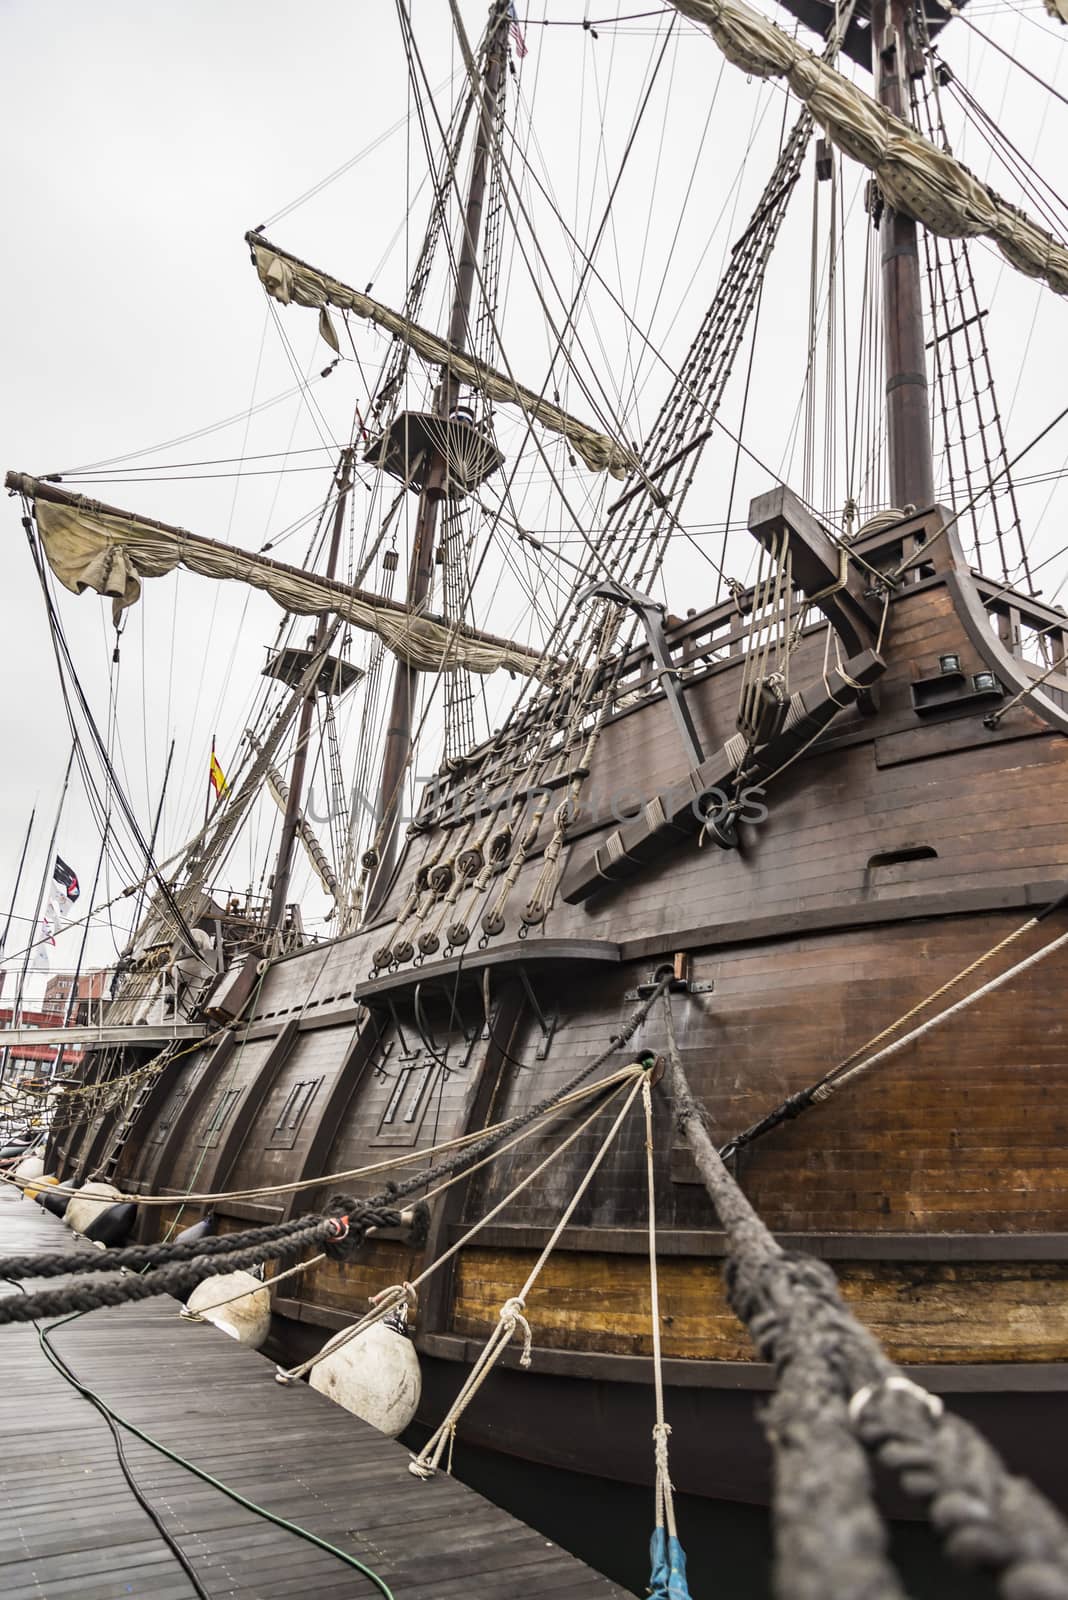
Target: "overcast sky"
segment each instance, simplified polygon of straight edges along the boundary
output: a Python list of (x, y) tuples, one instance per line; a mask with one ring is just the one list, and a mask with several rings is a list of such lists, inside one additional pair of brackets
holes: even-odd
[[(37, 473), (88, 467), (237, 416), (234, 426), (138, 458), (137, 482), (69, 479), (81, 492), (255, 549), (326, 497), (331, 457), (386, 347), (375, 333), (358, 335), (364, 368), (351, 359), (310, 391), (249, 415), (249, 408), (295, 387), (293, 364), (313, 378), (330, 358), (307, 311), (268, 312), (241, 235), (261, 222), (276, 242), (398, 305), (426, 217), (425, 158), (417, 123), (402, 126), (319, 194), (275, 220), (296, 198), (404, 119), (412, 104), (394, 5), (317, 0), (298, 10), (271, 0), (190, 0), (168, 7), (139, 0), (0, 0), (5, 76), (2, 153), (4, 203), (2, 465)], [(679, 361), (776, 155), (784, 116), (797, 115), (779, 86), (746, 81), (693, 26), (660, 15), (589, 31), (571, 24), (652, 7), (538, 0), (527, 22), (517, 139), (575, 234), (590, 242), (645, 92), (650, 96), (596, 261), (615, 293), (671, 363)], [(147, 832), (171, 738), (177, 751), (159, 853), (174, 851), (201, 818), (212, 733), (227, 761), (239, 740), (279, 613), (267, 598), (185, 575), (152, 582), (128, 621), (116, 674), (108, 605), (62, 593), (61, 613), (97, 719), (105, 729), (114, 710), (116, 764)], [(5, 779), (0, 794), (0, 915), (5, 913), (29, 810), (40, 809), (17, 916), (30, 917), (69, 744), (55, 666), (16, 501), (5, 501), (1, 526), (3, 677), (0, 717)], [(804, 369), (813, 186), (806, 172), (765, 295), (746, 436), (763, 467), (742, 459), (733, 517), (780, 472), (800, 488), (795, 425)], [(972, 248), (1011, 450), (1023, 446), (1063, 405), (1067, 307), (981, 245)], [(1056, 188), (1065, 188), (1068, 110), (956, 22), (942, 48), (967, 87)], [(578, 365), (611, 396), (629, 438), (645, 433), (665, 392), (667, 375), (602, 291), (585, 306)], [(974, 24), (1045, 79), (1060, 84), (1068, 31), (1047, 20), (1039, 5), (974, 3)], [(553, 348), (521, 251), (506, 249), (502, 322), (513, 370), (540, 389)], [(443, 0), (414, 0), (415, 32), (444, 119), (461, 89), (459, 65)], [(1025, 524), (1037, 561), (1065, 544), (1065, 495), (1049, 482), (1020, 489)], [(537, 457), (515, 482), (525, 521), (573, 555), (577, 533), (548, 493)], [(81, 784), (73, 783), (57, 844), (89, 894), (99, 839)], [(524, 188), (547, 259), (538, 269), (541, 293), (574, 288), (574, 258), (546, 203), (528, 181)], [(710, 453), (686, 513), (695, 530), (725, 520), (734, 449), (725, 438)], [(714, 572), (694, 547), (680, 542), (665, 573), (668, 605), (680, 611), (713, 599)], [(518, 581), (505, 572), (485, 626), (537, 639), (539, 622)], [(865, 236), (859, 170), (846, 166), (841, 201), (849, 219), (844, 266), (859, 304)], [(1013, 200), (1021, 192), (951, 103), (953, 141), (974, 170)], [(595, 529), (605, 489), (556, 455), (574, 508)], [(233, 864), (234, 888), (243, 889), (259, 869), (273, 817), (266, 809)], [(127, 937), (128, 899), (93, 931), (90, 959), (110, 962)], [(1030, 476), (1068, 464), (1068, 431), (1063, 427), (1019, 469)], [(53, 954), (54, 971), (75, 964), (78, 935), (68, 931)], [(1061, 558), (1044, 567), (1039, 587), (1052, 596), (1068, 569)], [(118, 895), (124, 874), (112, 863), (96, 898)], [(728, 567), (746, 576), (745, 533), (731, 547)], [(482, 31), (484, 4), (463, 5), (472, 38)], [(424, 319), (441, 326), (443, 286), (435, 286)], [(563, 394), (573, 411), (591, 412), (575, 382)], [(289, 449), (289, 471), (251, 457)], [(275, 553), (299, 562), (305, 546), (292, 536)], [(722, 416), (733, 427), (742, 401), (735, 385)], [(20, 949), (27, 922), (15, 921), (7, 949)], [(150, 464), (184, 465), (152, 482)], [(718, 560), (719, 536), (696, 537)]]

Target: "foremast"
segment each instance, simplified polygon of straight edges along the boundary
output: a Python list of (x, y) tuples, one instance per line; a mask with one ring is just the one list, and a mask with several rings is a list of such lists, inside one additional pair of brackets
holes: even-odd
[[(483, 208), (492, 143), (494, 114), (506, 61), (509, 9), (504, 0), (494, 0), (488, 33), (472, 168), (467, 194), (448, 336), (450, 348), (461, 353), (467, 348)], [(410, 662), (398, 661), (387, 725), (377, 805), (377, 846), (369, 853), (372, 876), (366, 907), (367, 916), (373, 914), (387, 893), (397, 856), (405, 779), (412, 756), (414, 720), (421, 670)], [(434, 557), (434, 543), (440, 503), (447, 492), (448, 465), (444, 453), (436, 448), (421, 491), (409, 567), (407, 605), (415, 613), (423, 606), (430, 588)], [(459, 398), (459, 378), (445, 365), (434, 397), (433, 413), (447, 420)]]
[[(312, 718), (317, 692), (317, 681), (313, 678), (302, 701), (276, 865), (267, 920), (268, 937), (277, 940), (282, 929), (286, 901), (294, 857), (303, 819), (302, 801)], [(341, 454), (337, 476), (337, 496), (328, 554), (326, 575), (329, 580), (335, 579), (346, 505), (352, 485), (354, 451), (346, 448)], [(320, 656), (326, 647), (333, 622), (325, 611), (319, 619), (310, 647), (313, 659)]]

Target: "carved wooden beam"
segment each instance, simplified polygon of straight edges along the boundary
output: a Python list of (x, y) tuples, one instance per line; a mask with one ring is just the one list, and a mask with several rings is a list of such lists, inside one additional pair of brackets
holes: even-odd
[(783, 725), (774, 738), (754, 752), (749, 749), (741, 735), (735, 735), (715, 754), (664, 793), (654, 796), (634, 819), (621, 825), (595, 850), (570, 862), (562, 878), (561, 893), (565, 900), (573, 904), (630, 879), (684, 837), (695, 835), (703, 825), (702, 799), (716, 789), (730, 795), (744, 765), (746, 787), (757, 787), (816, 740), (841, 710), (851, 705), (886, 670), (884, 660), (872, 650), (864, 650), (793, 696)]
[(849, 657), (876, 646), (883, 613), (882, 601), (869, 595), (870, 576), (850, 561), (848, 551), (835, 542), (790, 489), (780, 485), (751, 501), (748, 519), (749, 528), (758, 543), (771, 552), (781, 547), (782, 535), (786, 533), (794, 583), (800, 586), (808, 603), (816, 605), (838, 634)]

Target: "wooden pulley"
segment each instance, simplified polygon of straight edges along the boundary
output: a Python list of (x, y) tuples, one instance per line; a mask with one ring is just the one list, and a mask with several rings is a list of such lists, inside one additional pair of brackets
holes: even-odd
[(430, 868), (428, 875), (428, 886), (436, 894), (444, 894), (452, 884), (453, 876), (452, 865), (442, 863)]

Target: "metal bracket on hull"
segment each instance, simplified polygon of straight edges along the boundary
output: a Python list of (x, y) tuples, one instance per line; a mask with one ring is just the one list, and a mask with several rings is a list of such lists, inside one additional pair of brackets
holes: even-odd
[(525, 967), (521, 963), (517, 970), (522, 987), (541, 1031), (542, 1039), (535, 1053), (535, 1059), (541, 1061), (547, 1058), (554, 1035), (559, 1025), (559, 1014), (549, 1014), (544, 1011), (539, 1003)]
[[(683, 980), (672, 983), (669, 987), (669, 992), (694, 996), (714, 992), (715, 985), (713, 980), (697, 982)], [(654, 994), (658, 985), (654, 983), (645, 983), (624, 992), (624, 1001), (629, 1004), (639, 1003)]]
[(679, 682), (679, 669), (673, 661), (664, 635), (666, 609), (665, 604), (629, 586), (611, 578), (595, 580), (576, 596), (576, 605), (594, 597), (612, 600), (633, 610), (642, 621), (661, 685), (682, 739), (691, 766), (698, 767), (704, 761), (704, 752)]
[(709, 817), (702, 807), (702, 796), (731, 792), (745, 763), (745, 786), (754, 791), (811, 747), (840, 711), (852, 704), (885, 670), (885, 662), (876, 652), (869, 650), (824, 674), (792, 699), (790, 712), (777, 736), (757, 751), (750, 751), (739, 734), (732, 737), (721, 750), (695, 769), (665, 797), (655, 797), (634, 820), (617, 827), (594, 851), (569, 863), (561, 887), (562, 898), (570, 903), (580, 902), (634, 876), (649, 863), (661, 857), (682, 836), (695, 836)]
[(691, 959), (688, 951), (676, 952), (670, 966), (665, 964), (656, 969), (649, 980), (626, 992), (623, 999), (629, 1004), (643, 1001), (651, 997), (666, 977), (671, 973), (671, 981), (668, 986), (668, 992), (673, 994), (698, 995), (713, 992), (715, 986), (713, 980), (697, 981), (691, 979)]

